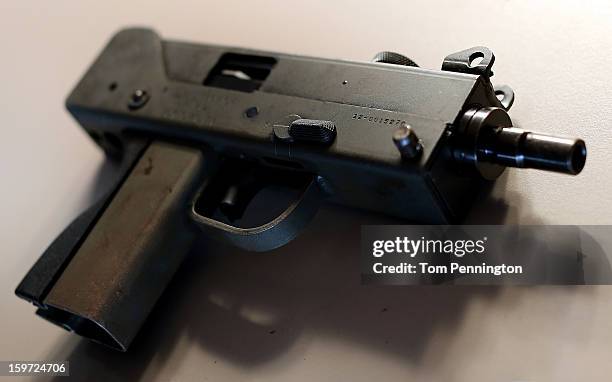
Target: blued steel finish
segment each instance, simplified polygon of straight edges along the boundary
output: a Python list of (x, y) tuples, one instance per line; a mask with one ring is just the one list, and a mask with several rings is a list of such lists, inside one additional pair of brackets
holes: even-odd
[(503, 108), (489, 108), (471, 109), (464, 113), (460, 122), (455, 144), (455, 156), (458, 161), (470, 163), (477, 168), (482, 177), (493, 180), (507, 167), (530, 168), (559, 172), (575, 175), (581, 172), (586, 162), (586, 147), (584, 141), (580, 139), (559, 137), (525, 131), (514, 127), (508, 114)]
[(493, 74), (491, 69), (495, 61), (495, 56), (491, 50), (482, 46), (471, 48), (448, 55), (444, 60), (441, 69), (445, 71), (449, 71), (479, 75), (483, 75), (490, 78)]

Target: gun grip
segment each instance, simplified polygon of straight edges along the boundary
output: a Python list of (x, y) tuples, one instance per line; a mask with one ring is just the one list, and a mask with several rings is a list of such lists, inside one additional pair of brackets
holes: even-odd
[(66, 230), (43, 255), (22, 281), (16, 291), (19, 296), (34, 303), (39, 307), (37, 314), (50, 321), (85, 337), (122, 351), (127, 349), (189, 250), (198, 233), (187, 216), (187, 206), (205, 174), (205, 159), (200, 150), (153, 141), (143, 153), (143, 145), (139, 145), (126, 159), (128, 166), (123, 173), (123, 178), (105, 201), (97, 204)]

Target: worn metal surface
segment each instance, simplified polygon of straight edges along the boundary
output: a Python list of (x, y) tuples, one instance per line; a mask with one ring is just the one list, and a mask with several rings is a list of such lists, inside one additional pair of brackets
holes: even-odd
[[(206, 146), (218, 155), (262, 162), (283, 162), (285, 167), (306, 171), (324, 178), (334, 191), (327, 197), (330, 201), (349, 206), (376, 211), (417, 222), (452, 222), (463, 218), (473, 202), (490, 183), (480, 173), (456, 160), (455, 145), (464, 138), (458, 123), (468, 110), (495, 107), (506, 110), (512, 105), (513, 93), (508, 87), (495, 89), (490, 81), (495, 56), (487, 47), (475, 47), (449, 55), (444, 59), (441, 70), (430, 70), (417, 67), (384, 63), (363, 63), (298, 56), (279, 53), (162, 40), (152, 29), (132, 28), (120, 31), (111, 40), (66, 100), (67, 108), (91, 135), (111, 136), (123, 141), (129, 132), (179, 141), (187, 145)], [(300, 121), (323, 121), (333, 127), (333, 134), (315, 136), (312, 128), (303, 132), (309, 139), (300, 139), (294, 120), (289, 129), (290, 139), (279, 139), (278, 126), (294, 115), (301, 116)], [(419, 139), (419, 156), (404, 162), (394, 143), (393, 135), (397, 128), (409, 124)], [(146, 95), (146, 102), (134, 107), (135, 94)], [(313, 139), (321, 141), (326, 145), (312, 145)]]
[(41, 307), (45, 297), (55, 282), (69, 263), (73, 256), (94, 226), (139, 159), (148, 142), (144, 141), (132, 140), (128, 146), (124, 149), (117, 175), (110, 190), (106, 194), (70, 223), (55, 240), (51, 243), (24, 277), (15, 290), (15, 294)]
[(196, 190), (203, 168), (203, 157), (198, 150), (175, 146), (164, 143), (153, 143), (145, 152), (98, 222), (44, 300), (43, 316), (96, 341), (121, 350), (126, 350), (189, 249), (195, 234), (193, 227), (188, 221), (188, 202)]
[[(612, 370), (608, 355), (612, 336), (612, 291), (606, 287), (554, 288), (362, 288), (354, 280), (355, 239), (359, 234), (358, 221), (392, 223), (386, 219), (328, 206), (323, 209), (308, 232), (291, 245), (252, 261), (252, 255), (226, 246), (208, 247), (206, 253), (218, 259), (188, 265), (157, 315), (129, 353), (120, 355), (89, 343), (41, 321), (11, 291), (57, 233), (110, 184), (102, 156), (61, 107), (62, 100), (114, 30), (135, 23), (152, 24), (165, 35), (187, 40), (365, 61), (382, 48), (404, 53), (426, 68), (439, 68), (441, 56), (475, 44), (487, 44), (497, 55), (495, 80), (513, 85), (518, 97), (512, 113), (515, 123), (551, 134), (576, 134), (586, 139), (591, 156), (579, 180), (557, 174), (510, 169), (493, 191), (493, 199), (476, 204), (471, 221), (534, 224), (610, 224), (612, 217), (612, 177), (607, 176), (612, 155), (609, 105), (612, 56), (602, 53), (610, 49), (612, 7), (610, 3), (506, 1), (486, 3), (470, 0), (460, 3), (446, 0), (405, 2), (383, 1), (358, 3), (315, 1), (290, 4), (277, 0), (248, 8), (243, 1), (118, 2), (30, 1), (2, 2), (1, 24), (6, 78), (1, 96), (4, 125), (0, 165), (4, 179), (2, 206), (2, 314), (0, 359), (69, 359), (74, 378), (91, 381), (190, 380), (195, 376), (216, 381), (305, 381), (333, 379), (369, 380), (380, 378), (411, 381), (436, 380), (474, 381), (475, 375), (485, 380), (607, 380)], [(229, 296), (235, 312), (257, 309), (286, 318), (281, 326), (256, 327), (222, 314), (211, 305), (192, 304), (203, 296)], [(326, 269), (315, 281), (313, 270)], [(23, 81), (35, 73), (34, 81)]]
[(285, 245), (295, 238), (305, 229), (315, 216), (321, 203), (324, 193), (315, 177), (310, 177), (310, 181), (305, 183), (302, 191), (278, 216), (267, 222), (253, 227), (237, 227), (228, 222), (221, 222), (200, 212), (196, 207), (198, 199), (207, 197), (205, 187), (194, 201), (190, 213), (193, 223), (201, 229), (204, 234), (209, 238), (226, 242), (242, 249), (259, 252), (269, 251)]
[[(423, 222), (444, 222), (464, 215), (475, 196), (484, 185), (483, 181), (470, 172), (454, 177), (452, 182), (461, 192), (444, 187), (437, 179), (447, 175), (434, 173), (431, 168), (443, 166), (453, 157), (446, 154), (448, 131), (466, 105), (501, 106), (486, 76), (378, 63), (362, 63), (297, 56), (279, 53), (162, 40), (154, 31), (147, 29), (126, 29), (115, 35), (67, 99), (67, 108), (90, 134), (108, 134), (123, 140), (126, 132), (136, 132), (150, 136), (177, 140), (189, 145), (209, 145), (217, 154), (263, 161), (273, 158), (325, 178), (335, 190), (330, 201)], [(332, 121), (338, 137), (328, 147), (318, 147), (302, 142), (283, 142), (272, 138), (274, 126), (291, 114), (307, 119)], [(393, 132), (403, 123), (409, 124), (422, 141), (422, 154), (416, 161), (404, 162), (393, 141)], [(131, 106), (134, 89), (142, 89), (150, 98), (145, 105), (136, 110)], [(257, 108), (256, 116), (245, 112)], [(116, 84), (116, 88), (109, 90), (109, 84)]]
[[(497, 144), (495, 130), (513, 126), (506, 111), (511, 103), (510, 92), (499, 99), (489, 79), (495, 57), (487, 47), (476, 47), (447, 56), (440, 72), (393, 64), (393, 60), (383, 59), (383, 63), (355, 63), (240, 49), (164, 41), (152, 30), (132, 27), (116, 34), (70, 95), (65, 104), (93, 140), (114, 157), (136, 136), (177, 142), (198, 149), (175, 154), (161, 143), (151, 146), (83, 243), (73, 244), (68, 265), (45, 286), (46, 298), (30, 299), (42, 306), (39, 314), (78, 333), (125, 351), (180, 261), (180, 255), (169, 263), (167, 251), (186, 252), (194, 233), (186, 225), (185, 194), (192, 192), (192, 178), (200, 173), (201, 149), (206, 151), (219, 176), (208, 180), (198, 200), (211, 200), (201, 214), (194, 199), (189, 216), (211, 237), (220, 237), (240, 247), (259, 251), (272, 250), (291, 241), (313, 217), (323, 196), (338, 203), (397, 216), (419, 222), (450, 222), (463, 216), (480, 191), (506, 167), (497, 166), (493, 177), (474, 170), (485, 160), (503, 165), (506, 155), (529, 153), (541, 163), (549, 159), (546, 154), (554, 154), (560, 171), (572, 152), (587, 153), (567, 144), (560, 148), (551, 138), (543, 150), (533, 138), (526, 152), (520, 143)], [(274, 219), (252, 227), (239, 227), (212, 217), (216, 209), (228, 211), (230, 221), (242, 215), (257, 188), (265, 183), (290, 183), (294, 175), (309, 177), (299, 197)], [(501, 124), (462, 123), (469, 110), (496, 110), (506, 117)], [(162, 269), (156, 288), (147, 288), (149, 270)], [(207, 66), (206, 77), (194, 80), (194, 58), (198, 67)], [(242, 167), (265, 169), (251, 173)], [(216, 168), (235, 161), (235, 167)], [(484, 146), (480, 135), (489, 137)], [(272, 168), (282, 168), (285, 172), (273, 172)], [(91, 277), (85, 270), (94, 267)], [(456, 160), (470, 156), (473, 160)], [(283, 134), (288, 119), (287, 134)]]

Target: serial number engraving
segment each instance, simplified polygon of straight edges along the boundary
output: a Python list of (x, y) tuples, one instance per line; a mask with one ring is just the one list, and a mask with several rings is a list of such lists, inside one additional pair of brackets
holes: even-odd
[(352, 119), (365, 121), (382, 125), (386, 125), (390, 126), (395, 125), (399, 125), (406, 122), (404, 120), (391, 118), (385, 118), (378, 116), (364, 114), (354, 113)]

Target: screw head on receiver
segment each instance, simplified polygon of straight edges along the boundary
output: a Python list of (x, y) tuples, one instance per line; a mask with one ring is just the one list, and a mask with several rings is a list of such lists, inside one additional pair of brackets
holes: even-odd
[(128, 108), (131, 110), (135, 110), (140, 108), (144, 106), (149, 100), (150, 99), (150, 95), (146, 90), (142, 89), (136, 89), (132, 94), (128, 103)]

